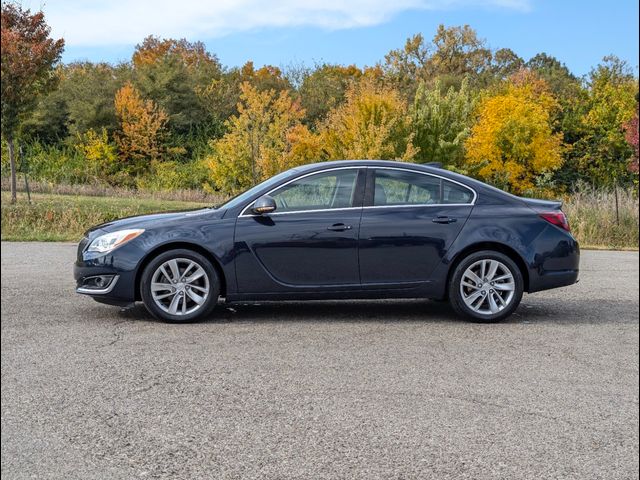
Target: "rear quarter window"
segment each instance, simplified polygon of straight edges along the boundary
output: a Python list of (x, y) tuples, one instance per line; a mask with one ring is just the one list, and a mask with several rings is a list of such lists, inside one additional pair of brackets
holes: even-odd
[(455, 183), (444, 180), (443, 179), (442, 199), (441, 204), (468, 204), (473, 202), (473, 192), (467, 188)]

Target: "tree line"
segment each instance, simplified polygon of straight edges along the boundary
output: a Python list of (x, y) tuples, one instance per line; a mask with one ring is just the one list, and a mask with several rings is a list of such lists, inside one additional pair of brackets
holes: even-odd
[[(231, 195), (287, 168), (306, 163), (336, 159), (396, 159), (418, 163), (437, 162), (518, 194), (564, 193), (582, 181), (597, 187), (638, 185), (638, 80), (630, 66), (615, 56), (607, 56), (584, 77), (575, 76), (559, 59), (541, 52), (527, 61), (508, 48), (493, 49), (469, 26), (439, 27), (430, 41), (418, 33), (371, 67), (329, 64), (256, 67), (250, 60), (241, 67), (225, 67), (203, 43), (149, 36), (137, 45), (130, 61), (117, 64), (87, 62), (61, 63), (62, 41), (50, 39), (42, 17), (9, 3), (2, 6), (2, 100), (3, 174), (7, 171), (5, 149), (12, 149), (15, 138), (23, 148), (22, 168), (38, 179), (65, 182), (99, 182), (145, 189), (203, 188)], [(34, 59), (34, 51), (42, 54), (40, 71), (22, 72)]]

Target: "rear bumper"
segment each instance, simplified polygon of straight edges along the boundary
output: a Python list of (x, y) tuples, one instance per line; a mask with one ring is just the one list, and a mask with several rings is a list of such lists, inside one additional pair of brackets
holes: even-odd
[(550, 271), (538, 276), (537, 280), (534, 285), (530, 285), (529, 292), (530, 293), (561, 287), (569, 286), (579, 282), (579, 270), (556, 271)]
[(572, 285), (578, 282), (580, 258), (580, 250), (578, 242), (569, 234), (555, 227), (550, 226), (547, 230), (545, 238), (539, 238), (539, 245), (547, 247), (540, 250), (533, 256), (529, 271), (529, 285), (528, 292), (531, 293), (561, 287)]

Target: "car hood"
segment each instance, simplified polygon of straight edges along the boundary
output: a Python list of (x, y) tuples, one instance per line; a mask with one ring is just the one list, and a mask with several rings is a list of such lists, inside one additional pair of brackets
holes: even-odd
[(180, 223), (194, 217), (209, 215), (212, 220), (222, 218), (224, 211), (210, 208), (175, 212), (161, 213), (133, 216), (115, 220), (98, 225), (91, 228), (86, 232), (86, 236), (90, 236), (91, 233), (96, 231), (105, 232), (111, 232), (119, 230), (137, 228), (148, 228), (160, 226), (165, 226), (173, 222)]

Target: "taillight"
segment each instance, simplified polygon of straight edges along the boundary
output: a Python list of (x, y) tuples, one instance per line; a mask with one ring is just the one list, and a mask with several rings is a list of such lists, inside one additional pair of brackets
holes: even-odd
[(550, 223), (567, 231), (570, 232), (570, 226), (567, 218), (563, 211), (555, 211), (551, 212), (540, 213), (539, 216)]

